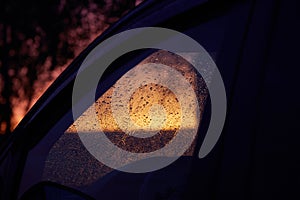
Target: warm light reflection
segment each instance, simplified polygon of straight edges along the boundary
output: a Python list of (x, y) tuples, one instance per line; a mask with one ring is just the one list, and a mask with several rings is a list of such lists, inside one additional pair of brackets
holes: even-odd
[[(167, 88), (163, 86), (157, 84), (151, 83), (153, 84), (148, 84), (136, 89), (134, 93), (131, 97), (127, 105), (127, 109), (129, 110), (130, 118), (141, 130), (130, 130), (133, 131), (138, 131), (142, 130), (147, 131), (172, 130), (177, 130), (181, 125), (181, 108), (177, 98), (174, 93)], [(114, 118), (112, 113), (111, 106), (111, 97), (114, 87), (113, 87), (97, 100), (96, 105), (100, 126), (103, 131), (110, 132), (119, 132), (121, 131)], [(118, 112), (114, 114), (122, 116), (125, 114), (121, 112)], [(190, 120), (195, 121), (195, 118)]]
[[(133, 131), (141, 131), (178, 130), (180, 127), (186, 129), (193, 129), (196, 127), (199, 120), (196, 116), (188, 115), (189, 119), (185, 120), (185, 124), (181, 124), (182, 111), (178, 99), (170, 89), (155, 83), (151, 83), (135, 89), (135, 91), (130, 100), (126, 106), (129, 111), (131, 120), (140, 128), (138, 129), (135, 127)], [(122, 132), (122, 131), (114, 118), (111, 106), (112, 102), (111, 98), (114, 90), (116, 89), (116, 84), (119, 88), (118, 92), (121, 94), (128, 92), (127, 88), (131, 85), (130, 82), (131, 77), (124, 75), (121, 79), (97, 100), (94, 105), (89, 108), (83, 115), (85, 117), (81, 117), (65, 132), (70, 133), (76, 133), (76, 123), (81, 123), (81, 119), (85, 125), (84, 130), (80, 131), (91, 132), (97, 132), (101, 130), (105, 132)], [(198, 77), (193, 68), (187, 61), (176, 55), (165, 51), (158, 51), (147, 58), (142, 62), (128, 72), (137, 76), (143, 72), (143, 64), (148, 63), (161, 63), (175, 69), (181, 73), (183, 77), (187, 79), (194, 89), (196, 94), (199, 93), (197, 83), (202, 80)], [(95, 106), (99, 121), (95, 122), (93, 119), (89, 119), (90, 113), (95, 112), (94, 107)], [(203, 103), (205, 96), (197, 95), (198, 102), (200, 103), (200, 109), (203, 110), (201, 104)], [(152, 74), (153, 77), (164, 76), (166, 80), (169, 78), (167, 72), (164, 74)], [(116, 111), (115, 115), (122, 116), (126, 114), (126, 113)], [(191, 99), (191, 103), (194, 96), (190, 96), (186, 96), (183, 98)], [(179, 85), (178, 85), (180, 91), (186, 90)], [(190, 109), (195, 109), (195, 105), (190, 105)], [(156, 111), (160, 114), (154, 112), (157, 107)], [(133, 129), (130, 126), (129, 129)]]
[[(169, 89), (163, 86), (156, 84), (152, 83), (141, 87), (137, 89), (135, 93), (132, 96), (129, 103), (130, 117), (138, 126), (142, 127), (148, 127), (152, 121), (153, 127), (150, 127), (155, 130), (164, 130), (177, 129), (180, 127), (180, 123), (181, 109), (178, 100), (173, 92)], [(162, 113), (158, 112), (163, 112), (167, 113), (167, 117)], [(161, 128), (161, 122), (163, 122), (163, 126)], [(150, 113), (151, 113), (156, 116), (151, 116)]]
[[(152, 129), (160, 129), (160, 131), (151, 137), (143, 138), (136, 138), (134, 134), (129, 135), (121, 131), (112, 114), (112, 97), (115, 89), (119, 87), (118, 95), (126, 94), (134, 80), (132, 75), (135, 74), (138, 78), (143, 78), (141, 75), (144, 71), (142, 64), (149, 63), (160, 63), (168, 66), (178, 71), (190, 84), (195, 92), (199, 107), (200, 118), (203, 112), (205, 100), (207, 96), (207, 89), (203, 79), (199, 76), (189, 62), (174, 54), (164, 51), (159, 51), (149, 56), (145, 60), (125, 74), (119, 81), (107, 91), (75, 121), (53, 146), (50, 151), (45, 164), (45, 168), (43, 174), (44, 180), (62, 183), (67, 186), (81, 186), (90, 184), (109, 173), (114, 171), (100, 162), (90, 154), (81, 141), (77, 134), (70, 134), (77, 132), (75, 124), (81, 123), (80, 128), (85, 128), (79, 132), (86, 132), (92, 134), (100, 130), (104, 131), (109, 140), (119, 148), (127, 151), (141, 154), (155, 151), (162, 148), (170, 142), (174, 137), (178, 137), (177, 132), (179, 128), (184, 130), (180, 136), (184, 144), (186, 137), (190, 137), (200, 119), (190, 113), (184, 116), (189, 116), (187, 120), (182, 124), (183, 111), (180, 105), (180, 98), (169, 89), (156, 83), (152, 83), (135, 88), (133, 93), (130, 93), (130, 99), (127, 103), (125, 109), (129, 110), (130, 119), (139, 127), (145, 130), (152, 123)], [(190, 147), (184, 154), (184, 156), (192, 156), (195, 148), (195, 144), (196, 138)], [(163, 73), (159, 74), (150, 74), (155, 77), (162, 76), (168, 80), (168, 73)], [(124, 115), (122, 110), (114, 114), (120, 115), (122, 119)], [(189, 112), (196, 107), (191, 104), (189, 109), (184, 112)], [(180, 85), (176, 85), (180, 91), (187, 90)], [(114, 159), (119, 161), (121, 155), (115, 155)], [(188, 102), (196, 102), (189, 100), (190, 96), (184, 95)], [(96, 111), (98, 119), (91, 117)], [(173, 155), (174, 151), (167, 154)], [(155, 124), (150, 122), (156, 120)], [(129, 130), (134, 132), (139, 130)]]

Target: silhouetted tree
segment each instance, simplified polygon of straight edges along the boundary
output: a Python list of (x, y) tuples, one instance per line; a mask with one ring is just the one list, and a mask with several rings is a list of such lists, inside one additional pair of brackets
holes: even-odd
[(135, 0), (42, 0), (29, 0), (25, 1), (19, 0), (0, 0), (0, 87), (0, 133), (10, 133), (12, 125), (13, 106), (20, 104), (25, 104), (25, 110), (28, 110), (32, 102), (36, 90), (35, 86), (38, 80), (39, 86), (52, 80), (52, 71), (67, 64), (73, 58), (85, 47), (95, 35), (99, 35), (109, 24), (114, 22), (130, 9), (135, 6)]

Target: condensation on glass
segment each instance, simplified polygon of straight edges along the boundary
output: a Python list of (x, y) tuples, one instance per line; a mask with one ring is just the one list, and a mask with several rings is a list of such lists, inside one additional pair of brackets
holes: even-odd
[[(190, 117), (185, 124), (181, 124), (181, 114), (180, 103), (174, 93), (169, 89), (161, 85), (153, 83), (147, 84), (137, 88), (131, 97), (127, 107), (129, 110), (131, 120), (140, 127), (147, 127), (152, 124), (151, 130), (159, 132), (149, 138), (140, 138), (134, 137), (134, 133), (142, 130), (130, 130), (133, 134), (128, 135), (122, 131), (114, 119), (112, 112), (111, 101), (112, 93), (117, 86), (125, 89), (118, 91), (126, 93), (126, 88), (130, 87), (130, 77), (123, 76), (120, 80), (101, 96), (94, 104), (82, 114), (86, 116), (91, 112), (95, 112), (94, 105), (99, 120), (97, 124), (85, 120), (86, 125), (85, 130), (90, 134), (95, 133), (101, 128), (112, 143), (121, 148), (128, 151), (138, 153), (144, 153), (154, 151), (165, 146), (176, 134), (178, 129), (182, 128), (187, 130), (191, 129), (195, 129), (196, 125), (200, 120), (195, 116)], [(114, 170), (99, 162), (88, 152), (82, 144), (76, 130), (76, 122), (71, 125), (53, 146), (48, 155), (43, 173), (43, 180), (57, 182), (64, 185), (72, 187), (79, 187), (91, 184)], [(160, 50), (150, 55), (139, 64), (130, 70), (131, 74), (138, 76), (143, 69), (142, 64), (149, 63), (158, 63), (166, 65), (180, 72), (191, 85), (195, 92), (200, 110), (200, 116), (202, 116), (205, 102), (208, 95), (208, 91), (204, 81), (191, 65), (188, 61), (177, 55), (166, 51)], [(163, 127), (154, 123), (149, 111), (154, 106), (158, 106), (165, 111)], [(191, 156), (195, 147), (195, 139), (190, 148), (185, 152), (184, 156)], [(128, 84), (120, 86), (120, 82)], [(154, 77), (160, 74), (153, 74)], [(119, 81), (125, 78), (129, 80), (125, 80)], [(122, 112), (117, 114), (122, 116)], [(81, 120), (80, 116), (77, 121)], [(162, 74), (166, 76), (169, 74)], [(184, 98), (191, 98), (187, 96)]]

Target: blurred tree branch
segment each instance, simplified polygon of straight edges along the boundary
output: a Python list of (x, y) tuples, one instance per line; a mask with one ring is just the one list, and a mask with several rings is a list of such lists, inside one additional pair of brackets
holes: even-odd
[(0, 96), (0, 134), (4, 133), (8, 134), (12, 129), (13, 109), (20, 104), (24, 104), (25, 113), (30, 107), (37, 89), (47, 82), (53, 80), (52, 71), (67, 64), (72, 59), (84, 48), (85, 48), (93, 37), (100, 34), (109, 24), (114, 22), (135, 6), (136, 0), (42, 0), (29, 0), (25, 1), (19, 0), (0, 0)]

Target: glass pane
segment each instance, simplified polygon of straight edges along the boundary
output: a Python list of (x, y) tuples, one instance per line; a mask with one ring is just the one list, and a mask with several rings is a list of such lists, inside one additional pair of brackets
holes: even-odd
[[(114, 170), (100, 162), (91, 155), (83, 145), (77, 133), (76, 124), (84, 124), (84, 131), (88, 134), (98, 133), (101, 129), (112, 143), (118, 147), (129, 152), (142, 153), (152, 152), (161, 148), (168, 144), (176, 135), (179, 128), (183, 129), (188, 138), (190, 131), (197, 131), (200, 119), (208, 93), (204, 81), (191, 65), (188, 61), (177, 55), (166, 51), (160, 50), (149, 56), (140, 63), (125, 74), (105, 93), (73, 123), (57, 141), (51, 149), (47, 157), (43, 173), (43, 180), (51, 181), (63, 184), (72, 187), (83, 187), (92, 184)], [(160, 70), (147, 70), (146, 63), (159, 63), (168, 66), (177, 71), (180, 75), (186, 79), (193, 89), (193, 94), (186, 93), (186, 88), (179, 84), (175, 85), (180, 94), (178, 98), (170, 89), (162, 85), (155, 83), (148, 83), (136, 88), (130, 97), (129, 102), (121, 102), (117, 107), (113, 108), (112, 101), (112, 97), (117, 89), (118, 97), (127, 95), (131, 89), (129, 87), (135, 87), (135, 79), (144, 79), (147, 72), (152, 77), (156, 77), (167, 81), (173, 78), (168, 71)], [(188, 109), (182, 111), (179, 99), (185, 98), (187, 102), (191, 102)], [(184, 156), (191, 156), (195, 147), (195, 139), (193, 143), (190, 147), (184, 154)], [(152, 137), (135, 137), (135, 135), (141, 135), (144, 131), (153, 132)], [(91, 112), (97, 112), (98, 121), (88, 120)], [(126, 119), (133, 121), (130, 127), (127, 121), (119, 123), (116, 120), (116, 115), (122, 119)], [(197, 102), (199, 106), (199, 116), (195, 111)], [(184, 120), (181, 119), (183, 115), (188, 117)], [(190, 59), (194, 59), (192, 53)], [(196, 97), (196, 102), (192, 99)], [(127, 109), (126, 113), (123, 109)]]

